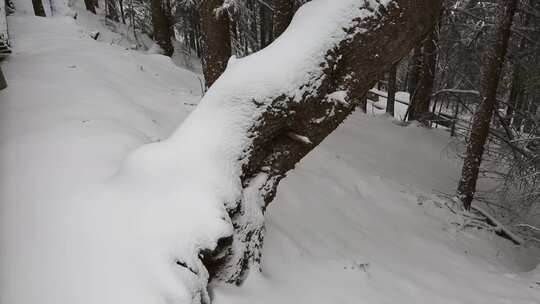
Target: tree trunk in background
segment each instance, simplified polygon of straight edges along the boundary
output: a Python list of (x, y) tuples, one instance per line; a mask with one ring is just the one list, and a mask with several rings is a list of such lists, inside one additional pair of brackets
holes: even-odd
[[(512, 125), (518, 130), (521, 126), (521, 119), (523, 115), (522, 113), (517, 113), (519, 117), (514, 117), (516, 112), (520, 112), (522, 104), (524, 90), (522, 82), (524, 80), (522, 75), (523, 71), (522, 62), (519, 62), (519, 57), (513, 61), (513, 68), (511, 80), (510, 91), (507, 103), (508, 104), (505, 117), (507, 123), (511, 123), (513, 117), (515, 122)], [(519, 54), (525, 50), (529, 45), (527, 37), (520, 37), (516, 53)], [(526, 28), (530, 26), (531, 14), (525, 13), (522, 18), (522, 27)], [(529, 6), (533, 5), (532, 0), (527, 1)]]
[(496, 98), (500, 75), (504, 60), (507, 51), (513, 18), (517, 5), (517, 0), (504, 0), (500, 2), (499, 14), (496, 17), (496, 24), (493, 35), (493, 39), (491, 47), (486, 54), (486, 64), (484, 73), (481, 82), (481, 86), (483, 100), (477, 108), (473, 118), (466, 154), (458, 187), (458, 196), (466, 210), (470, 210), (471, 204), (474, 197), (480, 167), (484, 150), (484, 146), (487, 140), (491, 119), (496, 108), (497, 102)]
[(367, 113), (367, 108), (368, 98), (366, 93), (365, 95), (361, 97), (359, 101), (359, 105), (358, 106), (363, 113)]
[(105, 7), (106, 5), (106, 18), (116, 22), (119, 22), (119, 18), (117, 9), (116, 0), (106, 0)]
[(231, 43), (229, 25), (229, 16), (225, 10), (218, 12), (215, 11), (223, 4), (223, 0), (202, 0), (200, 7), (201, 23), (202, 29), (203, 51), (202, 57), (203, 73), (205, 78), (206, 86), (210, 87), (224, 71), (228, 61), (231, 56)]
[(538, 128), (538, 108), (539, 108), (538, 101), (537, 99), (530, 99), (529, 101), (529, 105), (527, 110), (527, 114), (528, 114), (525, 121), (523, 125), (523, 132), (526, 133), (530, 133), (536, 135), (537, 135), (539, 131)]
[[(510, 91), (507, 103), (508, 105), (506, 110), (505, 119), (507, 123), (510, 123), (517, 108), (519, 111), (520, 104), (518, 100), (521, 94), (521, 81), (520, 72), (521, 68), (518, 62), (514, 64), (511, 78)], [(516, 125), (519, 129), (520, 124)], [(516, 119), (515, 122), (519, 122)]]
[(94, 14), (96, 14), (95, 5), (95, 1), (93, 0), (86, 0), (84, 1), (86, 9)]
[[(383, 72), (388, 70), (425, 37), (439, 12), (439, 1), (429, 0), (395, 0), (388, 3), (384, 10), (375, 2), (358, 1), (358, 17), (350, 20), (349, 27), (342, 30), (350, 35), (343, 35), (342, 40), (331, 44), (321, 53), (320, 62), (308, 64), (314, 68), (300, 72), (313, 77), (304, 77), (295, 85), (299, 90), (291, 90), (284, 88), (265, 88), (264, 92), (272, 92), (271, 96), (265, 96), (249, 85), (237, 85), (238, 92), (231, 97), (226, 73), (218, 82), (223, 81), (224, 85), (212, 86), (201, 102), (206, 105), (216, 102), (222, 108), (233, 113), (244, 113), (237, 118), (241, 130), (234, 131), (243, 143), (232, 151), (227, 147), (228, 157), (242, 164), (240, 180), (243, 188), (242, 199), (229, 206), (228, 210), (234, 231), (230, 236), (222, 238), (214, 250), (203, 255), (203, 262), (209, 272), (211, 278), (231, 283), (241, 283), (250, 264), (259, 262), (264, 234), (264, 221), (260, 217), (275, 195), (280, 180), (306, 155), (342, 123), (347, 116), (354, 111), (360, 101), (359, 96), (365, 96)], [(278, 60), (269, 45), (266, 53), (259, 53), (261, 57), (253, 61), (240, 61), (231, 72), (232, 78), (242, 75), (252, 75), (254, 83), (260, 77), (264, 77), (258, 64), (259, 60)], [(202, 132), (214, 132), (205, 125), (208, 119), (213, 119), (215, 113), (212, 107), (197, 107), (198, 123), (189, 125), (186, 135), (193, 128)], [(376, 12), (370, 17), (360, 17), (368, 4), (370, 12)], [(299, 60), (311, 60), (300, 56), (303, 50), (292, 50)], [(303, 88), (308, 88), (309, 94), (297, 94)], [(204, 14), (211, 14), (212, 10), (205, 9)], [(302, 49), (303, 43), (299, 42), (298, 47)]]
[(123, 0), (119, 0), (118, 3), (119, 4), (120, 16), (123, 24), (126, 24), (125, 17), (124, 13)]
[(163, 55), (168, 56), (172, 56), (174, 49), (171, 42), (172, 31), (169, 22), (168, 16), (164, 12), (161, 0), (152, 0), (151, 3), (152, 16), (153, 32), (153, 37), (156, 43), (159, 45), (163, 52)]
[(46, 17), (46, 15), (43, 4), (41, 0), (32, 0), (33, 10), (34, 10), (35, 16)]
[(8, 87), (7, 82), (2, 71), (1, 66), (0, 65), (0, 90), (2, 90)]
[(423, 44), (422, 51), (422, 57), (420, 71), (420, 78), (418, 81), (411, 99), (411, 108), (409, 111), (409, 121), (416, 120), (426, 124), (427, 120), (429, 119), (431, 98), (434, 82), (436, 67), (437, 27), (427, 36)]
[[(524, 119), (524, 114), (526, 110), (528, 107), (525, 100), (526, 98), (525, 93), (523, 89), (520, 89), (520, 93), (516, 95), (517, 99), (514, 106), (516, 108), (513, 112), (513, 119), (511, 124), (514, 129), (519, 130), (520, 130)], [(516, 115), (516, 113), (517, 112), (520, 114)]]
[(279, 37), (286, 29), (289, 25), (292, 19), (293, 15), (293, 4), (292, 0), (273, 0), (274, 6), (273, 34), (275, 38)]
[(391, 117), (395, 117), (394, 116), (395, 101), (396, 87), (397, 65), (400, 63), (397, 63), (393, 65), (389, 71), (388, 86), (388, 92), (386, 109), (386, 113), (388, 113)]
[(421, 47), (418, 47), (414, 48), (413, 53), (410, 60), (408, 70), (408, 91), (412, 101), (412, 98), (416, 89), (419, 77), (421, 70)]
[(267, 46), (271, 41), (271, 35), (269, 38), (267, 26), (268, 24), (268, 17), (266, 11), (267, 9), (265, 5), (260, 5), (259, 9), (260, 23), (260, 49), (261, 49)]

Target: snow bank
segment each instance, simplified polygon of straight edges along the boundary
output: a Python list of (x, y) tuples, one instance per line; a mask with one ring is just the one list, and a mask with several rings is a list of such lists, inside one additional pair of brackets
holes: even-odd
[[(1, 115), (0, 168), (1, 172), (0, 253), (0, 303), (153, 303), (194, 301), (207, 295), (199, 289), (206, 284), (205, 270), (201, 266), (196, 252), (214, 246), (216, 238), (229, 232), (220, 198), (211, 196), (212, 188), (196, 189), (202, 185), (212, 187), (212, 183), (201, 180), (194, 175), (179, 177), (186, 171), (196, 172), (191, 163), (175, 164), (153, 161), (163, 155), (159, 143), (147, 147), (155, 151), (150, 159), (140, 159), (136, 165), (125, 163), (122, 173), (118, 173), (126, 154), (142, 144), (159, 141), (169, 134), (190, 111), (199, 98), (200, 85), (196, 74), (175, 67), (168, 58), (156, 55), (146, 55), (92, 40), (86, 30), (77, 25), (78, 21), (66, 17), (38, 18), (19, 13), (9, 18), (14, 53), (3, 66), (11, 88), (0, 93)], [(204, 193), (204, 203), (200, 204), (201, 198), (197, 193)]]

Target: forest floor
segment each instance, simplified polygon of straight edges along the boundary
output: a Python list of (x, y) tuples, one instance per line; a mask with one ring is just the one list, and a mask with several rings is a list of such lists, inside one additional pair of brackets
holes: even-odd
[[(277, 197), (266, 214), (267, 226), (261, 272), (252, 271), (241, 287), (218, 284), (212, 286), (214, 301), (218, 304), (267, 303), (489, 303), (540, 304), (540, 253), (534, 249), (517, 246), (487, 231), (463, 227), (466, 219), (452, 212), (442, 194), (454, 192), (461, 165), (447, 131), (411, 125), (404, 127), (369, 108), (368, 114), (356, 113), (299, 164), (280, 185)], [(6, 304), (54, 303), (48, 283), (67, 272), (44, 264), (55, 251), (53, 246), (71, 246), (58, 241), (58, 233), (63, 227), (62, 211), (67, 203), (63, 198), (73, 189), (100, 183), (115, 172), (128, 152), (144, 144), (165, 139), (195, 107), (201, 96), (200, 75), (174, 65), (169, 58), (128, 49), (115, 33), (110, 32), (82, 10), (77, 20), (67, 17), (39, 18), (19, 13), (9, 17), (13, 54), (2, 66), (10, 87), (0, 93), (0, 249), (0, 296)], [(98, 42), (90, 38), (89, 33), (98, 30), (103, 33)], [(85, 261), (80, 259), (80, 272), (85, 272)]]

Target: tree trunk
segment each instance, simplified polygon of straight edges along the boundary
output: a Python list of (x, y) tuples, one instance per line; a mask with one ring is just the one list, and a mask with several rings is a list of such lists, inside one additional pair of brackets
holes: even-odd
[(0, 90), (2, 90), (8, 87), (7, 82), (2, 71), (1, 67), (0, 66)]
[[(506, 119), (507, 123), (511, 123), (512, 119), (516, 113), (519, 112), (522, 100), (520, 100), (523, 95), (523, 91), (522, 76), (523, 71), (522, 62), (519, 62), (519, 58), (516, 58), (513, 63), (513, 67), (510, 89), (509, 97), (507, 103), (508, 105), (506, 111)], [(526, 49), (529, 45), (528, 41), (526, 37), (520, 37), (518, 45), (516, 52), (518, 55)], [(522, 26), (526, 28), (530, 26), (531, 14), (524, 13), (522, 20)], [(520, 119), (515, 119), (516, 124), (512, 124), (518, 129), (519, 129), (521, 125)], [(529, 0), (527, 5), (532, 6), (532, 0)], [(523, 113), (517, 113), (520, 117)]]
[(521, 93), (521, 84), (520, 69), (519, 63), (516, 63), (513, 68), (510, 87), (510, 91), (507, 103), (508, 104), (505, 117), (507, 123), (511, 123), (512, 118), (517, 109), (519, 109), (519, 104), (518, 100)]
[(203, 73), (205, 78), (206, 86), (210, 87), (224, 71), (231, 56), (231, 43), (229, 25), (229, 18), (228, 14), (225, 10), (219, 11), (215, 11), (223, 4), (223, 0), (203, 0), (200, 6), (203, 48), (202, 57)]
[(268, 37), (268, 31), (267, 26), (268, 22), (267, 18), (266, 9), (265, 5), (260, 5), (259, 9), (260, 21), (260, 49), (261, 49), (267, 46), (271, 41), (271, 37)]
[(293, 14), (293, 4), (292, 0), (273, 0), (274, 5), (273, 34), (275, 38), (279, 37), (286, 29), (289, 25), (291, 21)]
[[(326, 11), (334, 29), (321, 37), (320, 29), (304, 22), (286, 32), (282, 43), (272, 44), (263, 51), (232, 62), (230, 66), (208, 91), (199, 105), (177, 132), (179, 142), (188, 143), (192, 133), (197, 135), (192, 141), (223, 134), (223, 141), (210, 142), (203, 148), (189, 148), (208, 159), (227, 159), (232, 163), (219, 162), (219, 167), (234, 168), (226, 172), (227, 179), (242, 189), (235, 200), (225, 202), (233, 230), (231, 235), (220, 239), (215, 249), (203, 253), (203, 262), (212, 278), (236, 284), (241, 283), (250, 265), (259, 262), (264, 232), (264, 211), (275, 195), (280, 180), (308, 153), (336, 128), (358, 105), (358, 96), (365, 96), (383, 72), (391, 68), (432, 29), (435, 18), (439, 11), (439, 2), (431, 0), (393, 0), (384, 6), (377, 2), (314, 0), (309, 9), (319, 4), (319, 11)], [(306, 38), (296, 47), (291, 47), (298, 36)], [(212, 10), (204, 9), (203, 14), (212, 14)], [(327, 10), (321, 9), (331, 3)]]
[(119, 0), (118, 2), (120, 11), (120, 16), (123, 24), (126, 24), (125, 16), (124, 13), (123, 0)]
[(86, 9), (94, 14), (96, 14), (95, 5), (95, 1), (93, 0), (86, 0), (84, 1)]
[(113, 21), (118, 22), (119, 20), (117, 9), (116, 0), (106, 0), (106, 10), (107, 12), (105, 17)]
[(452, 122), (450, 136), (453, 137), (456, 135), (456, 127), (458, 119), (459, 111), (459, 101), (455, 101), (454, 109), (453, 120)]
[(521, 129), (525, 114), (528, 107), (528, 105), (526, 101), (526, 95), (523, 89), (521, 89), (519, 94), (516, 95), (517, 99), (514, 106), (515, 107), (515, 111), (513, 111), (513, 119), (511, 124), (513, 128), (519, 131)]
[(421, 70), (421, 47), (418, 47), (414, 48), (413, 53), (409, 62), (408, 73), (408, 85), (407, 85), (411, 100), (413, 96), (416, 89), (419, 77)]
[(168, 17), (165, 13), (162, 4), (162, 0), (152, 0), (151, 4), (152, 16), (153, 31), (153, 35), (155, 42), (159, 45), (163, 52), (163, 55), (168, 56), (172, 56), (174, 49), (171, 42), (171, 34), (172, 36), (171, 28)]
[(46, 17), (46, 15), (42, 1), (43, 0), (32, 0), (33, 9), (34, 9), (35, 16)]
[(491, 119), (496, 108), (497, 100), (496, 98), (500, 75), (505, 56), (506, 56), (513, 18), (517, 5), (517, 0), (504, 0), (500, 2), (500, 12), (497, 17), (495, 29), (493, 35), (492, 47), (486, 54), (486, 64), (484, 73), (481, 82), (481, 86), (483, 100), (477, 108), (473, 118), (466, 154), (458, 187), (458, 196), (466, 210), (470, 210), (471, 205), (476, 189), (476, 185), (485, 145), (489, 131)]
[(386, 113), (387, 113), (392, 117), (394, 117), (395, 100), (396, 88), (396, 83), (397, 67), (398, 63), (397, 63), (393, 65), (389, 71), (388, 86), (388, 92), (386, 109)]
[(422, 51), (422, 60), (420, 70), (420, 78), (413, 93), (411, 103), (411, 108), (409, 111), (409, 121), (417, 120), (425, 124), (429, 118), (431, 97), (434, 83), (436, 64), (437, 29), (435, 28), (426, 38), (423, 44)]
[(538, 115), (538, 101), (534, 99), (530, 99), (529, 104), (529, 106), (527, 110), (527, 116), (523, 125), (523, 132), (526, 133), (530, 133), (534, 135), (538, 135), (538, 122), (539, 124)]
[(364, 94), (359, 100), (359, 104), (358, 106), (363, 113), (367, 113), (367, 108), (368, 98), (367, 94)]

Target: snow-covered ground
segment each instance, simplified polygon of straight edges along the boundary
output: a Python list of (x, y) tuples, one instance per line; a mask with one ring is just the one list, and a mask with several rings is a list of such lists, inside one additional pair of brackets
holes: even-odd
[[(157, 160), (142, 179), (110, 179), (118, 172), (126, 155), (139, 146), (167, 138), (194, 108), (201, 96), (200, 76), (176, 66), (166, 57), (141, 53), (113, 43), (119, 39), (82, 10), (77, 21), (67, 17), (38, 18), (20, 12), (8, 19), (14, 53), (2, 66), (10, 86), (0, 94), (0, 304), (165, 303), (181, 297), (187, 280), (154, 278), (167, 273), (153, 269), (168, 266), (149, 263), (162, 254), (159, 248), (136, 248), (131, 239), (119, 240), (120, 232), (108, 230), (116, 220), (121, 227), (128, 216), (118, 205), (105, 215), (105, 203), (132, 199), (141, 193), (174, 204), (191, 180), (175, 180), (175, 171), (191, 164), (168, 168)], [(437, 192), (453, 193), (460, 167), (445, 132), (414, 126), (400, 127), (386, 117), (357, 113), (308, 156), (282, 183), (277, 197), (268, 210), (262, 273), (252, 272), (242, 287), (217, 284), (213, 287), (215, 304), (267, 303), (540, 303), (540, 255), (532, 250), (513, 246), (510, 242), (486, 232), (462, 228), (463, 218), (451, 212)], [(143, 239), (147, 234), (186, 237), (196, 233), (182, 220), (178, 224), (134, 235)], [(179, 206), (179, 211), (189, 211), (190, 219), (204, 221), (214, 209), (191, 210), (192, 206)], [(155, 215), (149, 225), (170, 219), (151, 205), (139, 209)], [(159, 298), (142, 290), (167, 291), (177, 288), (179, 294), (164, 294)], [(103, 32), (102, 41), (93, 41), (88, 34), (96, 30)], [(137, 257), (149, 255), (148, 261), (121, 255), (135, 250)], [(147, 281), (133, 278), (147, 272)], [(153, 154), (166, 159), (172, 155)]]

